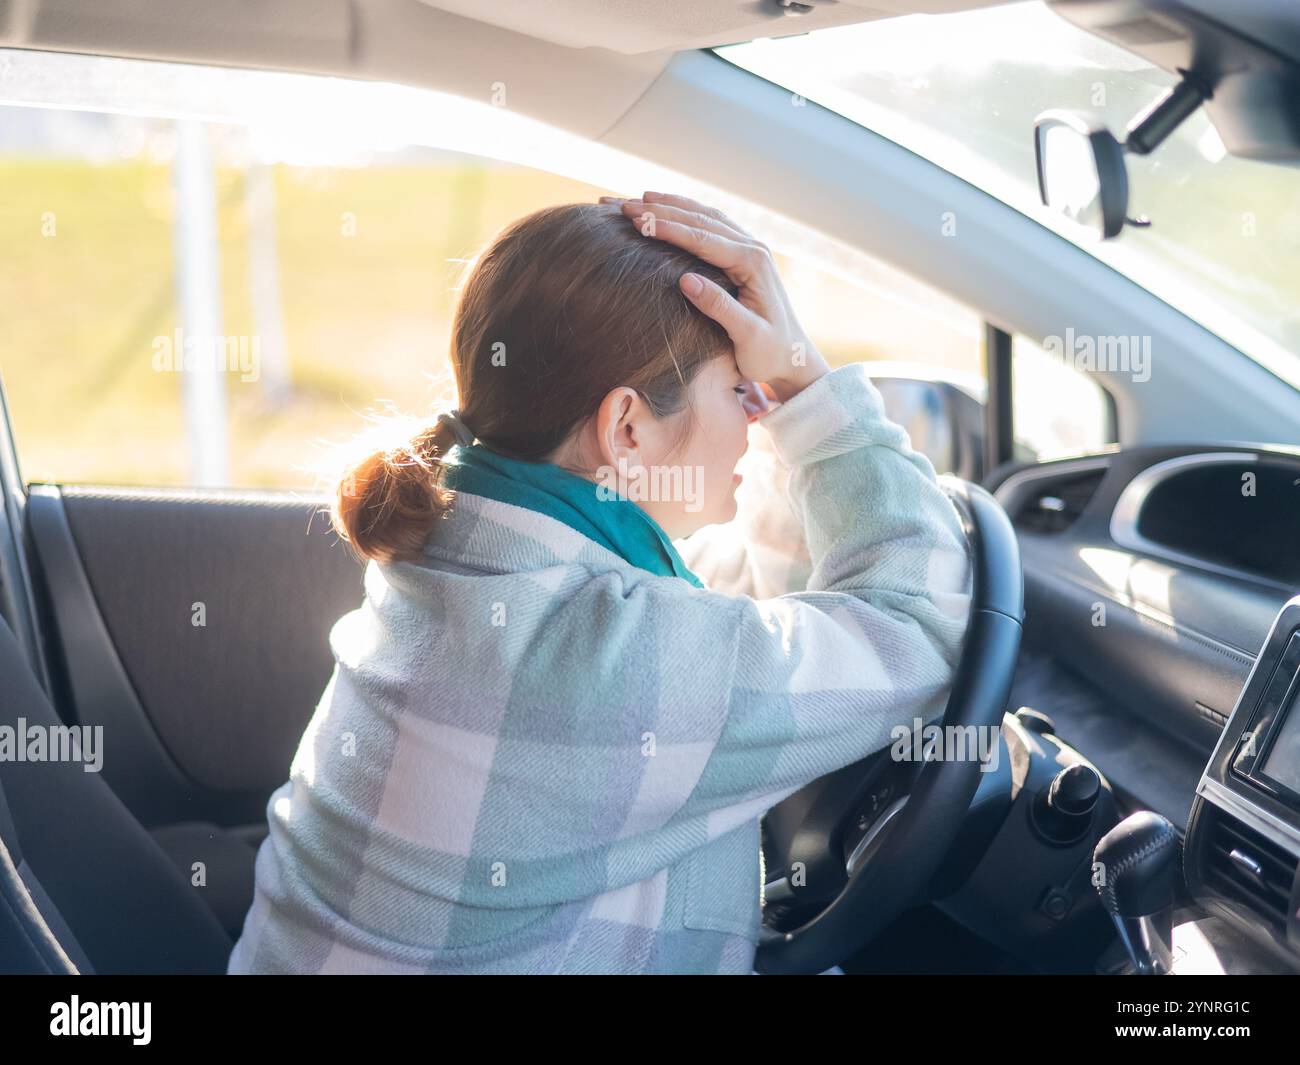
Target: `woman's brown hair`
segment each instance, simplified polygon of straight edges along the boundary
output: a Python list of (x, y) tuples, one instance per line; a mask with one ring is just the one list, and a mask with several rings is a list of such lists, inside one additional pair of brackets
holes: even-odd
[[(470, 264), (453, 319), (450, 359), (459, 397), (460, 418), (484, 447), (526, 461), (544, 461), (590, 417), (610, 390), (623, 385), (637, 391), (659, 418), (683, 411), (692, 379), (706, 362), (731, 350), (725, 330), (691, 305), (677, 286), (682, 273), (694, 272), (712, 279), (734, 296), (738, 288), (721, 271), (671, 244), (638, 233), (617, 205), (573, 204), (543, 208), (508, 225)], [(368, 454), (341, 478), (330, 516), (337, 531), (361, 557), (391, 562), (418, 556), (437, 519), (447, 512), (452, 498), (441, 484), (442, 460), (456, 440), (448, 423), (431, 420), (394, 446)]]

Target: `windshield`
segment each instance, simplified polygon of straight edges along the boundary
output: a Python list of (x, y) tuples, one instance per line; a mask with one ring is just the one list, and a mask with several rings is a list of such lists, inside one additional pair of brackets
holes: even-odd
[[(1098, 115), (1121, 140), (1130, 121), (1175, 83), (1171, 75), (1071, 24), (1038, 2), (946, 15), (916, 15), (715, 49), (723, 58), (837, 112), (927, 158), (1070, 238), (1075, 236), (1039, 203), (1033, 144), (1033, 121), (1040, 112), (1058, 107)], [(1295, 169), (1228, 156), (1214, 128), (1201, 110), (1149, 157), (1129, 156), (1130, 217), (1149, 216), (1150, 229), (1126, 227), (1119, 239), (1080, 245), (1198, 322), (1300, 389), (1300, 277), (1295, 250), (1300, 244), (1300, 198)]]

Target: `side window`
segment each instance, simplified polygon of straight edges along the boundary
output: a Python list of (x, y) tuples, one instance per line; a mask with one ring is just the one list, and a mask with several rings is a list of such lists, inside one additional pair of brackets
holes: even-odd
[[(833, 364), (868, 361), (891, 412), (940, 471), (966, 473), (982, 447), (982, 324), (980, 314), (887, 264), (790, 220), (492, 105), (410, 89), (289, 75), (41, 53), (9, 52), (10, 87), (25, 106), (0, 106), (0, 232), (9, 251), (0, 270), (0, 304), (6, 308), (7, 343), (0, 364), (24, 477), (29, 481), (146, 486), (220, 486), (318, 490), (337, 466), (337, 449), (388, 408), (418, 414), (453, 392), (447, 354), (457, 284), (465, 263), (500, 227), (535, 208), (650, 187), (677, 188), (715, 203), (773, 247), (793, 302), (815, 342)], [(1094, 447), (1114, 438), (1097, 385), (1018, 339), (1015, 347), (1016, 427), (1027, 456)], [(163, 112), (208, 114), (208, 120), (150, 117)], [(306, 114), (330, 114), (331, 122), (303, 122)]]
[[(791, 236), (791, 244), (776, 256), (783, 280), (805, 328), (833, 366), (860, 360), (875, 364), (872, 371), (885, 375), (943, 376), (969, 387), (982, 387), (982, 324), (980, 315), (936, 289), (871, 256), (836, 246), (832, 249), (795, 246), (798, 236)], [(808, 243), (816, 238), (801, 234)]]
[(463, 263), (491, 233), (522, 213), (549, 203), (596, 199), (604, 190), (574, 180), (474, 155), (417, 147), (365, 153), (258, 144), (256, 129), (226, 124), (52, 109), (2, 107), (0, 127), (15, 132), (0, 143), (0, 226), (7, 252), (0, 281), (7, 331), (2, 370), (24, 477), (29, 481), (165, 486), (318, 487), (338, 458), (332, 445), (364, 429), (366, 412), (391, 406), (417, 413), (450, 387), (446, 356), (456, 285)]
[(937, 472), (976, 476), (981, 459), (982, 405), (985, 387), (982, 364), (982, 316), (936, 289), (871, 256), (805, 231), (767, 242), (778, 250), (777, 263), (801, 322), (832, 366), (864, 361), (883, 396), (888, 415), (907, 430), (913, 447), (930, 458)]
[[(926, 285), (796, 223), (537, 123), (528, 128), (504, 108), (413, 90), (288, 75), (38, 53), (7, 53), (13, 86), (35, 85), (24, 106), (0, 106), (0, 230), (9, 251), (0, 278), (9, 341), (0, 364), (24, 477), (29, 481), (146, 486), (323, 488), (338, 461), (337, 446), (366, 428), (368, 416), (394, 408), (415, 415), (453, 392), (447, 355), (456, 288), (464, 263), (504, 224), (540, 206), (674, 186), (717, 204), (773, 247), (796, 305), (817, 344), (835, 364), (870, 359), (883, 375), (940, 372), (979, 380), (979, 317)], [(910, 414), (917, 446), (928, 446), (922, 411)], [(210, 115), (201, 120), (152, 117), (164, 111)], [(307, 112), (335, 115), (339, 121), (305, 123)]]
[[(771, 221), (778, 239), (769, 240), (801, 321), (832, 366), (863, 360), (883, 394), (889, 415), (907, 430), (914, 447), (928, 456), (938, 472), (974, 476), (982, 474), (985, 382), (983, 318), (978, 312), (884, 262), (809, 231)], [(1096, 378), (1082, 371), (1065, 356), (1063, 343), (1050, 350), (1021, 335), (1012, 337), (1013, 415), (1016, 459), (1031, 462), (1100, 449), (1118, 440), (1113, 399)]]
[(1014, 336), (1012, 348), (1012, 418), (1019, 457), (1037, 461), (1099, 449), (1117, 441), (1114, 404), (1110, 395), (1096, 379), (1074, 365), (1058, 351), (1054, 352), (1023, 336)]

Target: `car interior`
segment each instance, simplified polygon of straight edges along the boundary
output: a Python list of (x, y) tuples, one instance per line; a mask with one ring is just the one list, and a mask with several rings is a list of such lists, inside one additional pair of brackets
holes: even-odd
[[(1197, 223), (1197, 187), (1140, 203), (1147, 164), (1178, 174), (1170, 131), (1193, 114), (1218, 136), (1225, 159), (1291, 185), (1300, 151), (1300, 9), (1266, 0), (1053, 0), (1025, 5), (1171, 87), (1163, 110), (1133, 117), (1128, 148), (1092, 125), (1066, 143), (1042, 127), (1036, 175), (1033, 127), (1007, 129), (1041, 204), (1023, 209), (819, 91), (777, 81), (778, 47), (811, 48), (830, 34), (919, 18), (933, 37), (1003, 5), (984, 0), (271, 0), (213, 6), (201, 0), (34, 0), (0, 7), (2, 54), (61, 53), (377, 82), (485, 101), (502, 82), (513, 110), (582, 140), (670, 169), (870, 254), (980, 312), (985, 368), (977, 381), (883, 366), (877, 379), (889, 409), (941, 472), (970, 536), (977, 573), (972, 621), (944, 724), (1001, 728), (996, 755), (984, 763), (872, 758), (808, 785), (765, 815), (762, 973), (1270, 974), (1300, 971), (1300, 330), (1249, 343), (1217, 320), (1215, 297), (1197, 291), (1182, 302), (1125, 264), (1133, 246), (1167, 239), (1169, 216)], [(268, 811), (332, 669), (329, 628), (362, 599), (362, 567), (322, 518), (323, 497), (288, 490), (29, 482), (7, 400), (0, 423), (0, 728), (19, 751), (31, 726), (103, 726), (102, 773), (65, 760), (0, 759), (0, 972), (222, 974), (253, 897), (254, 861)], [(1121, 339), (1151, 353), (1148, 374), (1086, 366), (1107, 402), (1107, 442), (1058, 455), (1026, 450), (1014, 433), (1013, 337), (1042, 342), (1068, 336)], [(1095, 153), (1105, 232), (1089, 244), (1049, 197), (1045, 144), (1082, 143)], [(1260, 232), (1289, 246), (1291, 270), (1268, 279), (1289, 305), (1263, 313), (1290, 329), (1297, 320), (1296, 213), (1270, 232), (1260, 203)], [(1264, 284), (1234, 262), (1205, 269), (1228, 293)], [(188, 623), (196, 602), (205, 604), (206, 627)]]

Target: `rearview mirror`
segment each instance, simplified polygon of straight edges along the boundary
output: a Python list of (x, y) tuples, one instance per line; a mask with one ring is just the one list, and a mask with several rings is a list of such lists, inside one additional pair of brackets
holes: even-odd
[(1123, 147), (1110, 131), (1081, 116), (1066, 112), (1046, 112), (1035, 121), (1035, 145), (1039, 186), (1042, 202), (1096, 237), (1106, 239), (1116, 236), (1125, 224), (1128, 201), (1128, 184)]
[(1128, 184), (1125, 154), (1146, 155), (1153, 151), (1212, 95), (1212, 89), (1200, 78), (1184, 71), (1181, 80), (1132, 121), (1123, 144), (1104, 126), (1084, 116), (1064, 111), (1048, 111), (1035, 120), (1035, 147), (1040, 195), (1045, 206), (1058, 211), (1090, 235), (1106, 239), (1117, 236), (1126, 223), (1140, 228), (1151, 225), (1149, 218), (1127, 218)]

